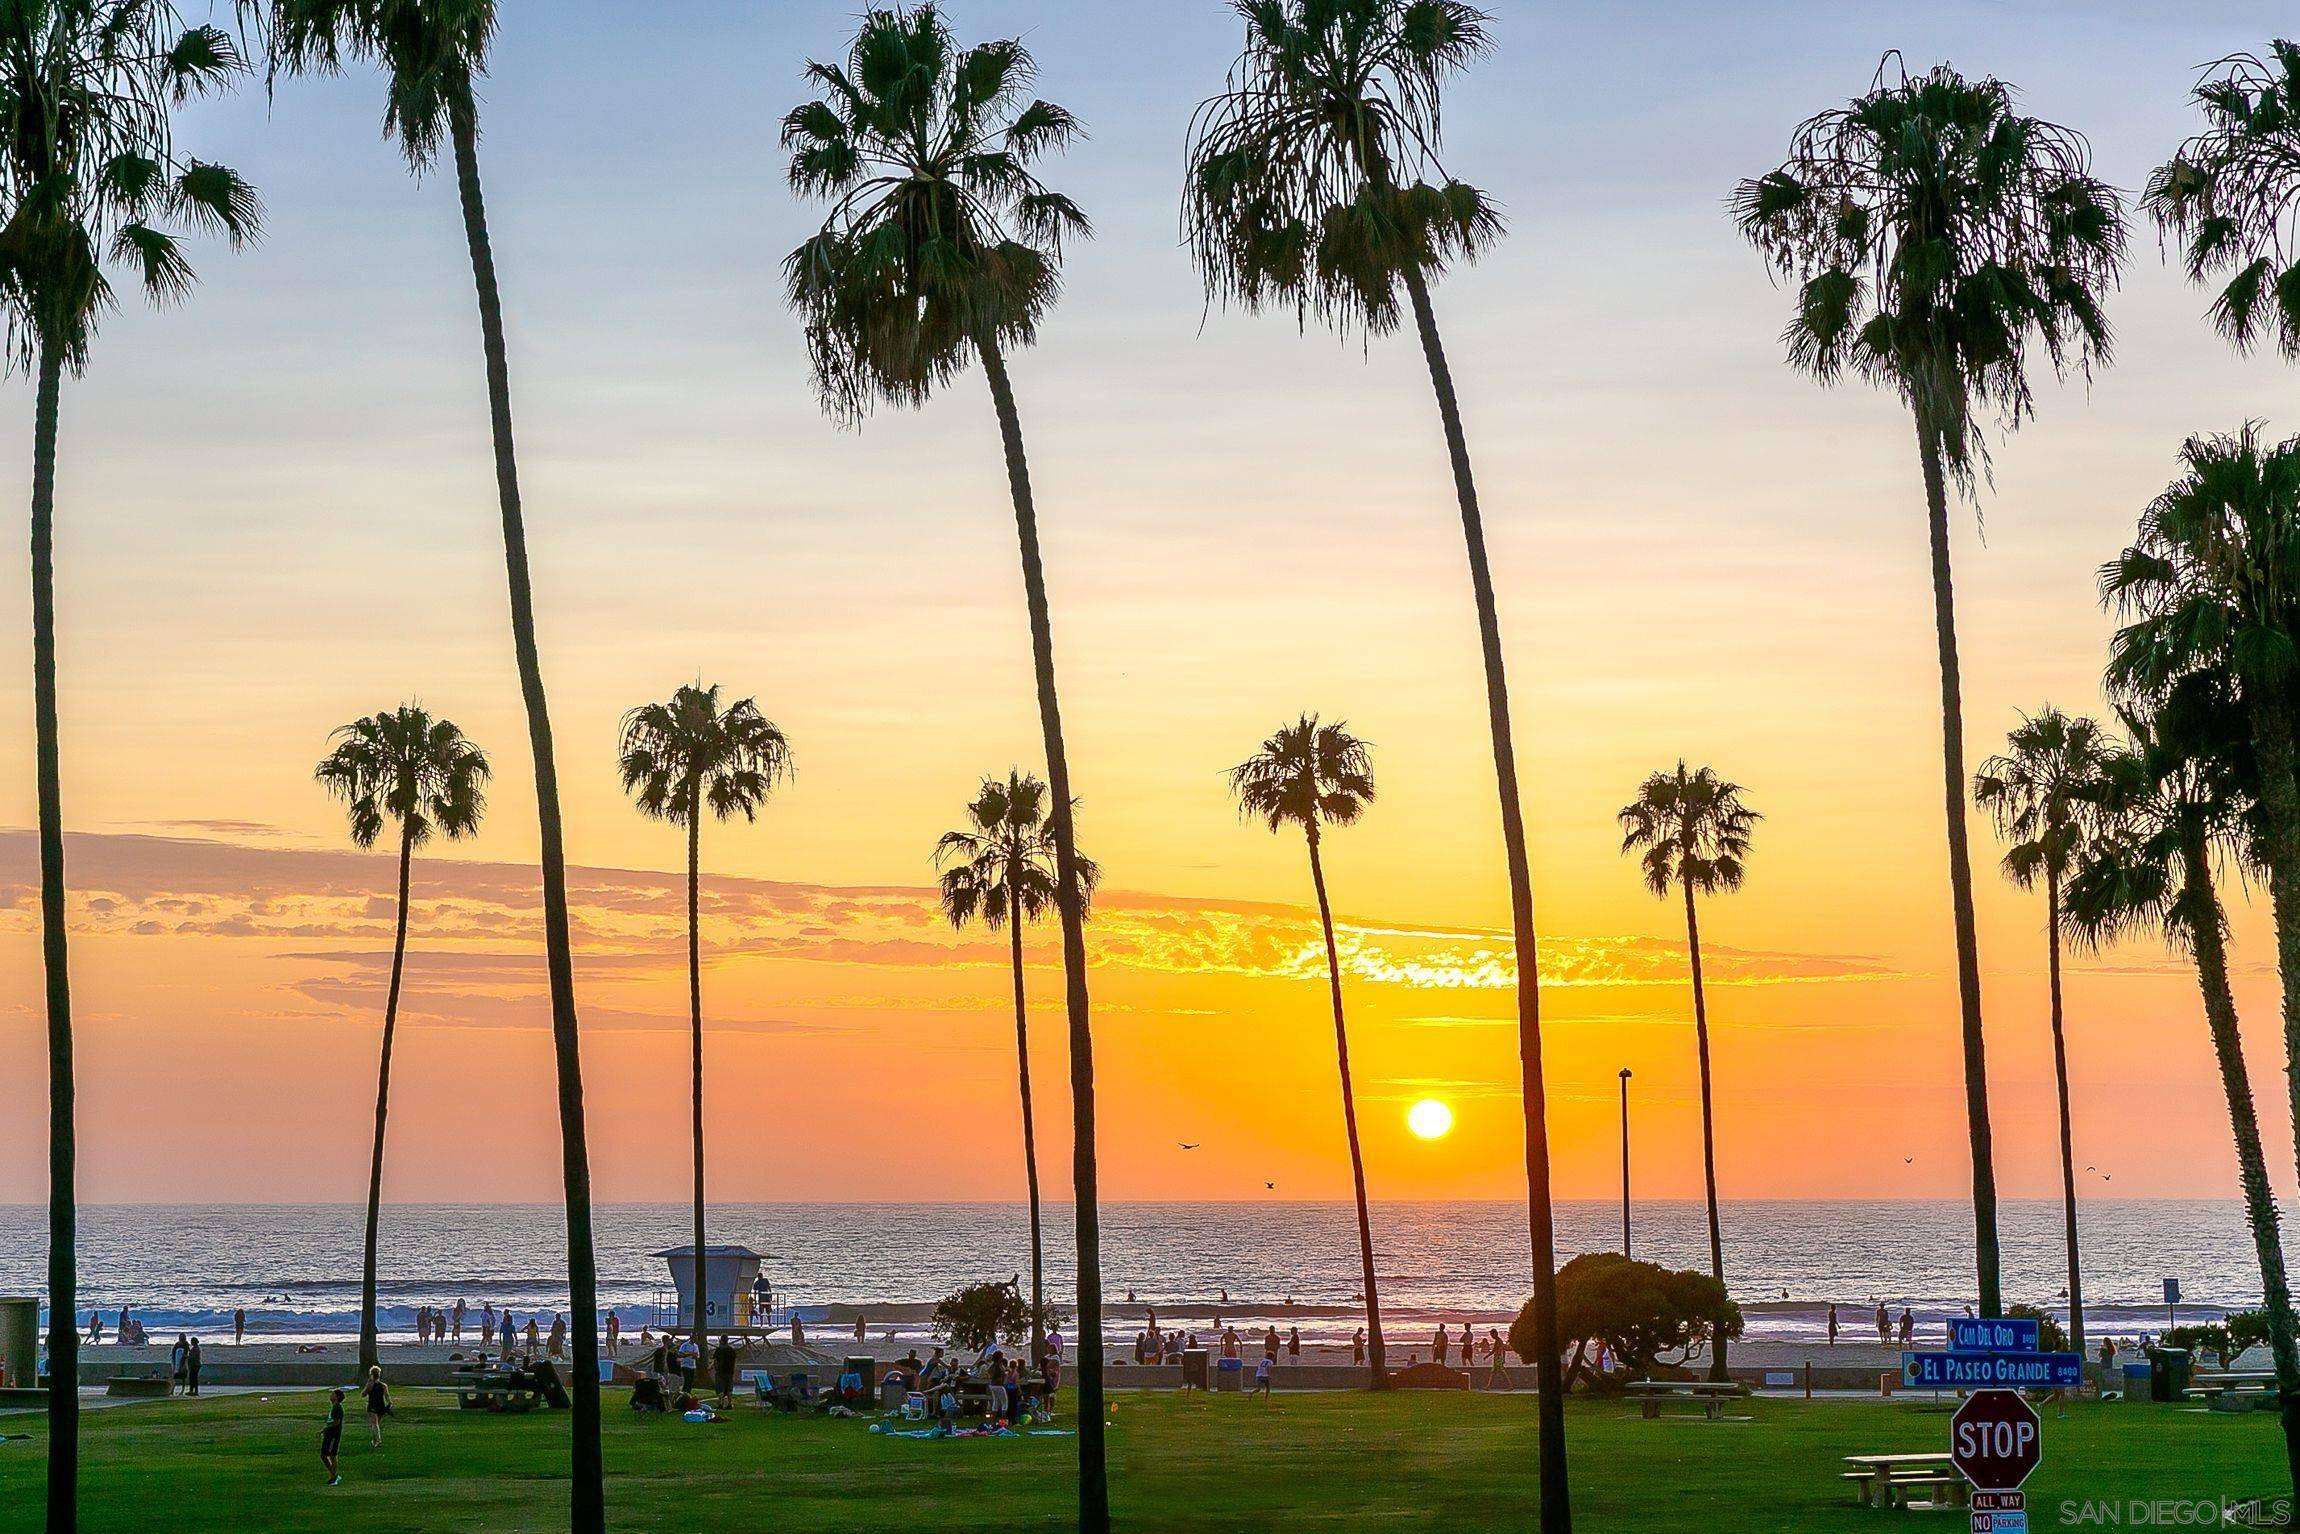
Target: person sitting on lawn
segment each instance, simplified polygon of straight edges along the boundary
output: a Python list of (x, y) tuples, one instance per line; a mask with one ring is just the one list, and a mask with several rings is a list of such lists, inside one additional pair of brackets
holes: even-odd
[(667, 1412), (668, 1404), (660, 1379), (653, 1372), (642, 1372), (633, 1386), (630, 1402), (632, 1411), (662, 1413)]

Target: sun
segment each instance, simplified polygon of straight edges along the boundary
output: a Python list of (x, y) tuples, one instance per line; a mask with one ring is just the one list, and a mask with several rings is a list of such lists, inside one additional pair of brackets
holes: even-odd
[(1426, 1140), (1436, 1140), (1449, 1133), (1454, 1123), (1454, 1111), (1445, 1103), (1435, 1099), (1424, 1099), (1414, 1103), (1408, 1110), (1406, 1116), (1408, 1127), (1414, 1135)]

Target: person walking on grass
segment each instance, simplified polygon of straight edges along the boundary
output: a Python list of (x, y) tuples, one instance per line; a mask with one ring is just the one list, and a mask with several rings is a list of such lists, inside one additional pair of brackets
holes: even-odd
[(345, 1422), (345, 1391), (339, 1387), (331, 1390), (328, 1411), (324, 1422), (319, 1452), (322, 1463), (328, 1477), (326, 1484), (331, 1487), (340, 1485), (339, 1457)]
[(380, 1449), (383, 1439), (383, 1421), (393, 1410), (380, 1365), (370, 1366), (362, 1392), (366, 1417), (370, 1430), (371, 1448)]

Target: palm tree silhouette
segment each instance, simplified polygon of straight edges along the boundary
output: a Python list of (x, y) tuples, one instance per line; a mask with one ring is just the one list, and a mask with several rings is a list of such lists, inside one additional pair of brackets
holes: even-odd
[[(1032, 1360), (1043, 1374), (1046, 1333), (1040, 1198), (1023, 963), (1023, 927), (1054, 909), (1058, 886), (1054, 844), (1045, 813), (1046, 786), (1035, 776), (1012, 769), (1005, 780), (985, 776), (966, 812), (968, 826), (942, 834), (934, 849), (942, 911), (955, 929), (979, 917), (993, 932), (1004, 926), (1009, 936), (1023, 1139), (1029, 1209), (1032, 1291)], [(1089, 907), (1100, 869), (1090, 858), (1077, 859), (1082, 910)]]
[(2190, 96), (2205, 116), (2205, 127), (2180, 145), (2171, 159), (2152, 173), (2140, 203), (2160, 232), (2181, 242), (2190, 281), (2201, 284), (2226, 274), (2212, 310), (2217, 329), (2240, 351), (2250, 352), (2269, 332), (2283, 357), (2300, 362), (2300, 249), (2293, 240), (2300, 227), (2300, 187), (2290, 170), (2300, 152), (2300, 45), (2276, 38), (2266, 59), (2247, 52), (2232, 53), (2203, 68)]
[(484, 811), (484, 789), (491, 771), (487, 759), (450, 720), (436, 719), (418, 704), (358, 719), (334, 731), (332, 748), (315, 769), (315, 779), (346, 805), (351, 837), (361, 849), (371, 849), (391, 821), (400, 828), (394, 946), (385, 1001), (363, 1252), (359, 1353), (361, 1373), (378, 1363), (376, 1307), (378, 1232), (394, 1038), (401, 994), (409, 917), (411, 857), (437, 833), (456, 840), (475, 834)]
[(1027, 457), (1004, 351), (1030, 342), (1057, 295), (1062, 242), (1089, 233), (1088, 221), (1073, 201), (1043, 184), (1031, 167), (1080, 135), (1080, 123), (1063, 107), (1026, 96), (1036, 77), (1035, 61), (1016, 38), (959, 48), (934, 5), (865, 11), (844, 64), (809, 63), (807, 77), (824, 95), (789, 112), (781, 130), (793, 189), (831, 202), (827, 222), (786, 260), (787, 294), (804, 321), (817, 391), (833, 417), (855, 425), (877, 399), (916, 405), (961, 372), (970, 356), (980, 359), (999, 423), (1020, 548), (1047, 775), (1065, 975), (1072, 1090), (1079, 1352), (1078, 1410), (1081, 1534), (1104, 1534), (1109, 1524), (1102, 1375), (1101, 1288), (1092, 1039), (1072, 787), (1059, 707), (1050, 614)]
[(253, 190), (230, 168), (181, 155), (174, 144), (173, 110), (194, 97), (225, 89), (243, 67), (228, 35), (211, 25), (188, 26), (167, 0), (18, 0), (0, 21), (0, 114), (17, 127), (0, 144), (0, 305), (7, 319), (5, 362), (36, 381), (30, 521), (34, 739), (45, 1005), (49, 1050), (49, 1429), (45, 1524), (52, 1534), (77, 1528), (78, 1383), (75, 1081), (68, 963), (58, 698), (54, 520), (60, 406), (64, 374), (84, 374), (99, 319), (115, 303), (114, 268), (157, 304), (182, 300), (194, 278), (181, 244), (185, 232), (222, 235), (235, 249), (257, 232), (261, 211)]
[(2002, 862), (2006, 874), (2020, 889), (2033, 889), (2041, 877), (2047, 898), (2049, 1016), (2053, 1041), (2063, 1179), (2065, 1249), (2072, 1349), (2081, 1354), (2085, 1346), (2078, 1217), (2062, 989), (2061, 933), (2064, 922), (2063, 885), (2081, 856), (2091, 832), (2109, 745), (2094, 719), (2070, 716), (2048, 706), (2011, 731), (2008, 751), (1984, 761), (1973, 782), (1974, 801), (1989, 812), (2000, 837), (2011, 843)]
[(1779, 168), (1740, 184), (1732, 201), (1737, 226), (1777, 271), (1801, 284), (1785, 343), (1790, 363), (1826, 384), (1852, 373), (1898, 393), (1912, 411), (1926, 496), (1940, 681), (1944, 798), (1971, 1155), (1980, 1313), (2001, 1314), (2001, 1266), (1968, 835), (1961, 688), (1950, 555), (1947, 484), (1969, 494), (1987, 457), (1982, 414), (1992, 406), (2008, 431), (2032, 411), (2031, 348), (2040, 348), (2056, 372), (2108, 361), (2109, 332), (2099, 301), (2118, 276), (2125, 226), (2115, 192), (2091, 175), (2088, 147), (2072, 130), (2016, 112), (2012, 89), (1993, 77), (1970, 81), (1945, 64), (1912, 78), (1889, 53), (1867, 94), (1801, 123)]
[(2113, 638), (2108, 682), (2120, 697), (2149, 701), (2193, 671), (2219, 673), (2241, 712), (2251, 759), (2256, 835), (2247, 851), (2265, 870), (2277, 932), (2290, 1111), (2300, 1127), (2300, 760), (2296, 760), (2294, 686), (2300, 666), (2300, 437), (2269, 446), (2250, 422), (2235, 435), (2192, 438), (2182, 448), (2183, 473), (2142, 514), (2137, 541), (2102, 572), (2103, 593), (2129, 621)]
[(1248, 760), (1229, 770), (1228, 780), (1243, 817), (1263, 819), (1273, 833), (1298, 826), (1305, 838), (1326, 953), (1344, 1124), (1352, 1169), (1367, 1320), (1368, 1358), (1373, 1388), (1387, 1388), (1387, 1372), (1365, 1172), (1359, 1136), (1337, 947), (1321, 854), (1324, 827), (1354, 825), (1375, 795), (1369, 748), (1340, 722), (1322, 724), (1316, 714), (1304, 713), (1295, 723), (1279, 727)]
[(2300, 1488), (2300, 1351), (2275, 1199), (2268, 1175), (2228, 971), (2225, 915), (2216, 890), (2216, 870), (2248, 840), (2244, 727), (2218, 678), (2200, 674), (2169, 690), (2161, 712), (2121, 711), (2134, 744), (2109, 754), (2097, 792), (2102, 823), (2067, 885), (2067, 924), (2074, 940), (2093, 948), (2130, 934), (2155, 931), (2194, 960), (2207, 1024), (2227, 1101), (2247, 1213), (2261, 1277), (2290, 1483)]
[(604, 1472), (600, 1434), (598, 1305), (579, 1031), (575, 1004), (564, 839), (551, 726), (535, 631), (534, 603), (513, 432), (502, 306), (477, 161), (478, 112), (475, 92), (497, 24), (496, 0), (241, 0), (265, 26), (273, 74), (338, 73), (346, 61), (373, 62), (386, 76), (385, 132), (395, 135), (411, 171), (419, 175), (434, 167), (444, 144), (451, 154), (477, 297), (515, 658), (527, 721), (536, 788), (544, 932), (560, 1118), (568, 1257), (572, 1379), (570, 1513), (574, 1534), (604, 1534)]
[(738, 813), (750, 823), (769, 794), (790, 770), (789, 746), (783, 734), (747, 697), (720, 709), (720, 686), (680, 685), (669, 700), (632, 708), (623, 719), (618, 764), (620, 780), (645, 816), (686, 828), (688, 957), (692, 1063), (694, 1301), (691, 1334), (699, 1356), (707, 1355), (703, 1018), (701, 984), (699, 881), (701, 824), (706, 812), (723, 823)]
[[(1716, 1169), (1711, 1055), (1695, 895), (1731, 892), (1741, 888), (1752, 830), (1761, 816), (1742, 802), (1740, 786), (1723, 780), (1708, 766), (1691, 772), (1682, 758), (1673, 771), (1654, 772), (1641, 784), (1637, 798), (1617, 813), (1624, 833), (1621, 852), (1643, 851), (1641, 866), (1648, 889), (1666, 899), (1674, 887), (1681, 891), (1685, 909), (1701, 1091), (1704, 1173), (1712, 1276), (1722, 1285), (1724, 1276)], [(1716, 1382), (1727, 1379), (1727, 1340), (1720, 1331), (1710, 1348), (1709, 1377)]]
[(1479, 190), (1450, 176), (1438, 159), (1440, 102), (1445, 86), (1485, 51), (1487, 16), (1462, 0), (1234, 0), (1247, 36), (1222, 92), (1200, 105), (1192, 121), (1183, 209), (1183, 231), (1211, 298), (1317, 317), (1338, 329), (1385, 335), (1402, 325), (1401, 289), (1425, 354), (1450, 459), (1478, 622), (1511, 907), (1518, 999), (1538, 1400), (1542, 1534), (1560, 1534), (1571, 1525), (1566, 1458), (1533, 896), (1498, 616), (1481, 513), (1455, 387), (1432, 306), (1429, 281), (1499, 239), (1501, 219)]

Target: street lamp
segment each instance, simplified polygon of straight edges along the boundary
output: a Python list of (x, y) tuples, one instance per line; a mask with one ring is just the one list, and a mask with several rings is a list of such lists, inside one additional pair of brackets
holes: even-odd
[(1630, 1184), (1630, 1135), (1628, 1105), (1628, 1091), (1633, 1072), (1626, 1066), (1620, 1070), (1621, 1153), (1622, 1249), (1625, 1258), (1631, 1254)]

